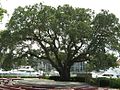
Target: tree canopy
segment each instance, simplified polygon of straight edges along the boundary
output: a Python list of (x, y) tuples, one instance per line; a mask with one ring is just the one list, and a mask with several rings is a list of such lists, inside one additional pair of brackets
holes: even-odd
[[(3, 44), (2, 43), (4, 42), (1, 42), (2, 38), (1, 33), (2, 35), (3, 31), (0, 31), (0, 36), (1, 40), (0, 41), (0, 66), (3, 61), (3, 57), (4, 59), (5, 55), (4, 56), (2, 51), (3, 49)], [(7, 13), (7, 11), (6, 10), (1, 7), (3, 6), (0, 6), (0, 21), (1, 23), (5, 13)], [(0, 2), (0, 4), (1, 4), (1, 3)]]
[(86, 64), (86, 68), (88, 71), (92, 71), (95, 70), (93, 71), (105, 70), (109, 69), (111, 67), (115, 67), (119, 65), (116, 63), (117, 57), (114, 56), (114, 54), (108, 54), (100, 53), (96, 55), (92, 58), (91, 59), (93, 60), (87, 62), (89, 63)]
[[(7, 53), (12, 51), (12, 55), (11, 55), (14, 59), (18, 57), (19, 58), (24, 56), (27, 57), (31, 57), (29, 56), (35, 57), (39, 59), (48, 60), (56, 69), (59, 73), (62, 80), (68, 80), (70, 76), (70, 69), (74, 62), (91, 61), (93, 60), (100, 55), (104, 56), (108, 54), (110, 50), (115, 51), (119, 51), (119, 44), (120, 46), (119, 40), (120, 32), (118, 18), (113, 14), (105, 10), (103, 10), (99, 13), (96, 16), (92, 10), (83, 8), (74, 8), (68, 5), (60, 6), (56, 8), (53, 7), (40, 4), (36, 4), (32, 6), (20, 7), (19, 7), (15, 10), (7, 26), (7, 30), (3, 33), (5, 34), (9, 34), (3, 40), (2, 38), (3, 44), (2, 42), (3, 46), (7, 49), (1, 48)], [(7, 40), (6, 44), (3, 42)], [(103, 62), (106, 61), (104, 57)], [(7, 35), (3, 35), (1, 36), (5, 36)]]
[(0, 23), (2, 20), (4, 15), (7, 11), (1, 7), (0, 8)]

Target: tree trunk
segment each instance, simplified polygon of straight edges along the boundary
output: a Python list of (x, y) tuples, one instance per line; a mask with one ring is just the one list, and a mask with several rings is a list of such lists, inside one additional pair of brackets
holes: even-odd
[(66, 67), (62, 68), (59, 72), (60, 76), (60, 80), (63, 81), (69, 81), (70, 79), (70, 68), (69, 67)]

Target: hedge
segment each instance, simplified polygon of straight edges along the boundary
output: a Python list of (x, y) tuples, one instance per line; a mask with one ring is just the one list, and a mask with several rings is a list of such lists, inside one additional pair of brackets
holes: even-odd
[[(78, 82), (86, 82), (87, 78), (85, 77), (71, 77), (69, 81)], [(49, 76), (51, 77), (47, 77), (47, 79), (58, 81), (61, 81), (59, 76)]]
[(102, 87), (106, 87), (115, 88), (120, 88), (120, 78), (95, 78), (97, 79), (93, 78), (95, 79), (91, 79), (90, 84), (95, 85)]

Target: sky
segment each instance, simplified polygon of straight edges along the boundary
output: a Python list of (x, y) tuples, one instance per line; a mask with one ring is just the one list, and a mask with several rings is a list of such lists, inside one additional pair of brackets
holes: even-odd
[(1, 0), (1, 4), (3, 8), (7, 10), (8, 15), (5, 15), (5, 16), (2, 23), (1, 22), (0, 28), (3, 29), (5, 28), (5, 23), (7, 23), (12, 15), (12, 13), (15, 11), (13, 10), (19, 6), (22, 6), (23, 7), (27, 5), (32, 5), (36, 3), (40, 3), (40, 2), (46, 5), (51, 5), (49, 6), (58, 7), (56, 6), (61, 5), (68, 4), (74, 7), (87, 8), (91, 8), (89, 9), (95, 10), (96, 13), (100, 12), (101, 9), (105, 9), (110, 11), (110, 12), (115, 14), (119, 19), (120, 17), (120, 0)]

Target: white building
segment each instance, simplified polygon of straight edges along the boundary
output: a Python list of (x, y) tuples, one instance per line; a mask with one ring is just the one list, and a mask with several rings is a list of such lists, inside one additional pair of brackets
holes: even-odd
[[(74, 73), (80, 73), (85, 71), (85, 63), (83, 62), (78, 62), (74, 63), (71, 67), (71, 72)], [(53, 68), (51, 64), (47, 61), (46, 60), (44, 61), (40, 61), (42, 62), (38, 63), (38, 67), (40, 70), (44, 70), (43, 71), (48, 73), (52, 71), (50, 70), (55, 70), (55, 68)]]
[(85, 63), (83, 62), (76, 62), (76, 64), (75, 62), (71, 68), (71, 72), (72, 72), (76, 73), (77, 71), (77, 73), (82, 72), (86, 71), (85, 70)]

